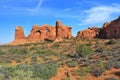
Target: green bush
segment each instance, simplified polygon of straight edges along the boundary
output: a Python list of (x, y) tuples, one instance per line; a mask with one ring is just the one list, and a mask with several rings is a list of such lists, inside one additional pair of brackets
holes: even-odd
[(26, 48), (22, 48), (18, 49), (17, 48), (13, 50), (12, 53), (19, 54), (28, 54), (29, 52)]
[(120, 69), (120, 61), (115, 61), (114, 64), (114, 68)]
[(105, 64), (105, 68), (106, 70), (110, 70), (113, 66), (113, 63), (106, 62)]
[(90, 73), (91, 69), (91, 67), (82, 67), (78, 68), (78, 69), (74, 71), (75, 75), (80, 76), (86, 76)]
[(0, 66), (0, 80), (9, 80), (9, 77), (4, 67), (2, 66)]
[(70, 67), (75, 67), (79, 64), (75, 61), (67, 61), (66, 64)]
[(52, 47), (58, 48), (60, 45), (60, 43), (54, 43), (54, 45)]
[(111, 77), (109, 78), (104, 79), (107, 80), (119, 80), (113, 77)]
[(74, 54), (67, 54), (67, 57), (74, 58), (77, 56), (73, 53)]
[(104, 47), (98, 47), (100, 48), (96, 49), (96, 52), (103, 52), (104, 51)]
[(32, 51), (36, 49), (36, 48), (32, 46), (30, 49)]
[(4, 54), (5, 53), (1, 50), (0, 49), (0, 54)]
[(115, 44), (116, 42), (116, 40), (115, 39), (111, 39), (106, 43), (109, 44)]
[(25, 64), (19, 65), (15, 67), (10, 67), (6, 68), (7, 73), (8, 73), (11, 80), (17, 79), (18, 80), (45, 80), (49, 79), (54, 76), (56, 75), (57, 71), (57, 67), (58, 67), (57, 63), (53, 62), (49, 62), (51, 63), (44, 63), (31, 65), (27, 65)]
[(85, 57), (93, 52), (93, 50), (89, 47), (91, 46), (87, 46), (82, 44), (83, 45), (79, 45), (76, 50), (77, 56), (80, 57)]
[(99, 68), (93, 67), (95, 68), (92, 68), (91, 74), (94, 76), (98, 77), (98, 76), (102, 75), (103, 71), (104, 72), (103, 68), (97, 67)]
[(38, 56), (45, 57), (52, 55), (56, 56), (57, 53), (54, 52), (50, 50), (40, 50), (36, 51), (37, 52), (35, 53), (40, 55)]
[(97, 61), (94, 65), (91, 70), (91, 74), (94, 76), (98, 77), (98, 76), (102, 75), (102, 74), (105, 70), (105, 66), (103, 62), (101, 61)]
[(59, 66), (55, 63), (50, 63), (46, 64), (38, 64), (34, 65), (34, 69), (33, 74), (36, 76), (34, 77), (38, 77), (44, 79), (49, 79), (54, 76), (55, 76), (57, 72), (57, 67)]
[(90, 66), (90, 62), (88, 61), (84, 62), (84, 65), (82, 66), (86, 67)]

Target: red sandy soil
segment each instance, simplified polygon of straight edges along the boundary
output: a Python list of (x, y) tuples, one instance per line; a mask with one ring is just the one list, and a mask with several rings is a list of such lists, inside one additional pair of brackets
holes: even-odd
[[(107, 78), (112, 78), (110, 77), (115, 78), (119, 80), (120, 80), (120, 69), (116, 69), (112, 68), (111, 70), (106, 71), (99, 77), (95, 77), (91, 75), (90, 75), (86, 78), (83, 80), (105, 80)], [(116, 76), (116, 74), (117, 74), (117, 75)]]
[(73, 68), (70, 68), (66, 66), (65, 66), (58, 68), (57, 75), (50, 80), (62, 80), (67, 77), (68, 74), (71, 78), (72, 76), (72, 80), (76, 80), (77, 77), (73, 75), (75, 74), (72, 74), (73, 71), (77, 69), (77, 67)]
[[(79, 80), (79, 77), (74, 75), (73, 72), (73, 71), (77, 69), (77, 67), (73, 68), (70, 68), (66, 66), (65, 66), (58, 68), (57, 75), (50, 80), (62, 80), (67, 77), (67, 72), (71, 78), (71, 80)], [(91, 75), (89, 75), (82, 80), (106, 80), (104, 79), (113, 77), (119, 80), (120, 80), (120, 69), (116, 69), (112, 68), (111, 70), (107, 71), (106, 71), (99, 77), (95, 77)], [(118, 75), (115, 75), (116, 74)]]

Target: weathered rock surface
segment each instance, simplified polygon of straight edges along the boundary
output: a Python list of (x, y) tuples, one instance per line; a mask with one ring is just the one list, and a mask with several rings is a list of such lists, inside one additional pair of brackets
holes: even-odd
[(47, 40), (49, 40), (57, 42), (61, 41), (61, 40), (66, 38), (67, 39), (72, 37), (71, 29), (73, 28), (66, 26), (62, 25), (62, 22), (61, 21), (57, 21), (56, 24), (56, 26), (50, 26), (46, 24), (41, 26), (35, 25), (33, 25), (33, 27), (30, 33), (27, 37), (24, 36), (24, 32), (21, 26), (17, 27), (15, 31), (15, 37), (14, 41), (10, 43), (11, 45), (14, 44), (12, 45), (19, 44), (28, 43), (33, 42), (37, 42)]
[[(120, 16), (118, 19), (114, 20), (109, 23), (105, 23), (102, 28), (100, 34), (100, 38), (109, 38), (107, 39), (116, 38), (120, 38)], [(102, 36), (103, 35), (105, 36)]]
[(94, 27), (93, 28), (89, 28), (83, 31), (79, 31), (77, 35), (77, 38), (98, 38), (107, 39), (116, 38), (120, 38), (120, 16), (119, 18), (110, 22), (108, 22), (104, 23), (103, 27), (102, 28), (98, 28)]
[(98, 37), (100, 29), (96, 27), (92, 27), (94, 28), (89, 28), (85, 30), (81, 31), (80, 30), (77, 34), (77, 38), (90, 38), (90, 39)]
[(65, 38), (68, 39), (72, 37), (71, 29), (73, 28), (66, 26), (62, 25), (62, 22), (61, 21), (57, 21), (56, 24), (56, 40), (54, 41), (58, 42), (56, 41), (60, 41)]
[(25, 39), (24, 31), (23, 30), (22, 26), (17, 26), (15, 30), (15, 40)]
[(56, 30), (54, 26), (44, 25), (40, 26), (34, 25), (29, 36), (26, 38), (31, 42), (42, 41), (46, 39), (49, 40), (53, 41), (54, 39), (55, 41), (56, 35)]
[(24, 31), (22, 27), (23, 26), (17, 26), (15, 30), (15, 37), (14, 41), (10, 42), (9, 45), (10, 45), (23, 44), (27, 42), (27, 39), (25, 38)]

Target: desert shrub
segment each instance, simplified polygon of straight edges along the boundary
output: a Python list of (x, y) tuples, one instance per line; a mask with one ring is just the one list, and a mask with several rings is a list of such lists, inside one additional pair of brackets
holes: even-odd
[(119, 69), (120, 67), (120, 61), (115, 61), (114, 64), (114, 68), (115, 68)]
[(103, 62), (101, 61), (97, 61), (93, 67), (92, 65), (91, 73), (92, 75), (97, 77), (101, 75), (102, 75), (102, 74), (105, 70), (105, 66)]
[(8, 80), (9, 78), (9, 76), (6, 71), (4, 67), (2, 66), (0, 66), (0, 80)]
[(93, 69), (92, 67), (91, 73), (92, 75), (97, 77), (101, 75), (104, 71), (102, 68), (98, 67), (96, 68), (95, 66)]
[(74, 58), (77, 56), (73, 53), (74, 54), (67, 54), (67, 57)]
[(70, 77), (66, 77), (61, 80), (74, 80)]
[(118, 58), (117, 61), (120, 61), (120, 58)]
[(46, 44), (50, 43), (54, 42), (48, 39), (45, 39), (44, 43), (48, 43)]
[(0, 49), (0, 54), (4, 54), (5, 53), (1, 50)]
[(115, 44), (116, 42), (116, 40), (115, 39), (111, 39), (106, 43), (110, 45), (111, 44)]
[(67, 66), (71, 67), (75, 67), (79, 64), (75, 61), (66, 61)]
[(58, 67), (57, 63), (50, 63), (46, 64), (38, 64), (34, 65), (34, 70), (33, 72), (36, 78), (37, 77), (44, 79), (49, 79), (54, 76), (56, 75), (57, 71), (57, 67)]
[(113, 77), (111, 77), (109, 78), (104, 79), (107, 80), (119, 80)]
[[(27, 65), (25, 64), (19, 65), (15, 67), (8, 67), (6, 68), (7, 72), (9, 75), (11, 80), (17, 79), (18, 80), (46, 80), (51, 78), (52, 77), (56, 75), (57, 71), (57, 67), (58, 67), (57, 63), (53, 62), (51, 62), (46, 64), (44, 63), (31, 65)], [(40, 79), (35, 79), (38, 78)]]
[(27, 46), (25, 47), (32, 45), (32, 43), (27, 43), (19, 45), (20, 46)]
[(87, 62), (84, 62), (83, 66), (86, 67), (90, 66), (90, 62), (89, 61), (85, 61)]
[(91, 70), (91, 67), (79, 67), (78, 69), (74, 71), (75, 75), (80, 76), (87, 76), (87, 74), (89, 74)]
[(60, 43), (53, 43), (55, 44), (51, 47), (55, 47), (56, 48), (60, 46)]
[(79, 45), (76, 50), (77, 55), (76, 53), (76, 55), (79, 57), (85, 57), (93, 52), (91, 48), (88, 46), (81, 44), (83, 45)]
[(96, 52), (103, 52), (104, 51), (104, 47), (98, 47), (100, 48), (96, 49)]
[(18, 49), (17, 48), (13, 50), (12, 53), (19, 54), (28, 54), (29, 52), (26, 48), (22, 48)]
[(33, 45), (30, 49), (32, 51), (36, 49)]
[(50, 50), (39, 50), (35, 52), (37, 54), (41, 57), (46, 57), (52, 55), (56, 56), (57, 53), (54, 52)]
[(105, 68), (106, 70), (110, 70), (113, 66), (113, 64), (108, 62), (105, 63)]

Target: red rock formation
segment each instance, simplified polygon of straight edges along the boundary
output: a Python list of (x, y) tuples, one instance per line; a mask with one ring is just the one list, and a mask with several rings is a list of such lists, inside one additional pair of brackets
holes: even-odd
[(77, 38), (91, 38), (89, 39), (96, 38), (98, 36), (100, 29), (96, 27), (92, 27), (94, 28), (89, 28), (85, 30), (81, 31), (80, 30), (77, 34)]
[(42, 41), (46, 39), (49, 40), (54, 40), (56, 36), (55, 29), (55, 27), (47, 25), (44, 25), (40, 26), (34, 25), (29, 36), (26, 38), (31, 42)]
[(17, 26), (15, 30), (15, 40), (9, 43), (9, 45), (13, 45), (26, 43), (27, 41), (25, 37), (24, 32), (22, 28), (22, 26)]
[(65, 38), (71, 38), (72, 36), (71, 30), (72, 28), (67, 26), (63, 26), (61, 21), (57, 21), (56, 23), (56, 27), (47, 25), (46, 24), (41, 26), (34, 25), (29, 35), (27, 36), (29, 37), (25, 37), (24, 34), (24, 32), (21, 26), (17, 27), (15, 33), (15, 40), (10, 44), (20, 44), (32, 42), (44, 41), (45, 40), (58, 41), (56, 42), (60, 41)]
[[(113, 38), (120, 38), (120, 16), (118, 19), (114, 20), (113, 21), (109, 23), (105, 23), (102, 28), (100, 33), (100, 37), (103, 38), (110, 38), (108, 39)], [(102, 36), (103, 35), (105, 36)]]
[(67, 39), (72, 37), (71, 29), (73, 28), (66, 26), (62, 25), (62, 22), (61, 21), (57, 21), (56, 24), (56, 40), (54, 41), (61, 41), (61, 40), (66, 38)]
[(116, 38), (120, 38), (120, 16), (118, 19), (114, 20), (113, 21), (109, 23), (109, 22), (104, 23), (103, 27), (101, 28), (88, 28), (88, 29), (83, 31), (79, 31), (77, 35), (77, 38), (97, 38), (95, 37), (100, 38), (106, 39), (109, 38), (107, 39)]
[(25, 39), (24, 32), (22, 28), (22, 26), (18, 26), (17, 28), (16, 26), (15, 33), (15, 40)]

